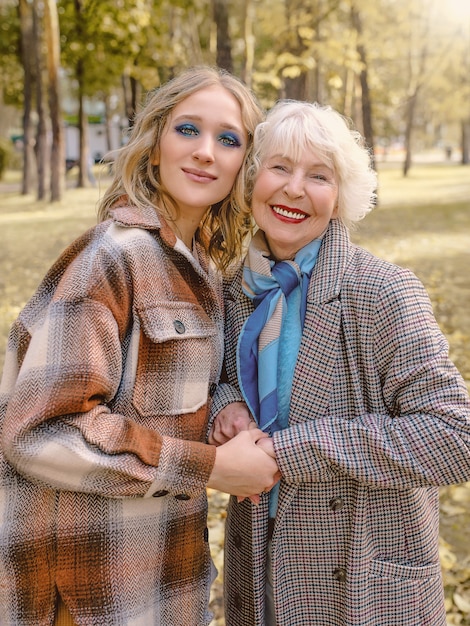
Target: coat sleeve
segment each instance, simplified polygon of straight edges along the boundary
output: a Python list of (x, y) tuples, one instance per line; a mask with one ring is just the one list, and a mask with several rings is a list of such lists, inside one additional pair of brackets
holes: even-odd
[[(95, 255), (91, 250), (68, 268), (40, 319), (28, 320), (28, 306), (13, 327), (10, 337), (10, 353), (22, 356), (16, 366), (7, 355), (2, 393), (8, 396), (3, 418), (2, 447), (6, 458), (19, 472), (30, 480), (52, 488), (93, 493), (109, 497), (136, 497), (150, 495), (159, 488), (175, 489), (177, 493), (199, 493), (205, 488), (216, 452), (202, 442), (176, 439), (127, 415), (113, 411), (113, 399), (128, 383), (126, 377), (132, 377), (132, 371), (123, 371), (126, 362), (125, 353), (131, 351), (129, 328), (132, 323), (133, 286), (126, 264), (116, 251), (102, 251)], [(167, 459), (171, 455), (172, 476), (166, 478)]]
[[(408, 270), (397, 270), (393, 278), (383, 282), (378, 292), (372, 327), (372, 348), (368, 353), (368, 369), (374, 369), (380, 399), (376, 404), (381, 410), (351, 416), (335, 413), (293, 425), (274, 434), (274, 445), (279, 465), (285, 480), (290, 483), (313, 482), (331, 479), (332, 474), (343, 474), (373, 487), (405, 489), (430, 485), (437, 486), (470, 481), (470, 400), (464, 381), (448, 357), (448, 345), (433, 315), (430, 301), (420, 281)], [(369, 384), (363, 363), (355, 363), (361, 373), (363, 389)], [(342, 381), (344, 394), (350, 392)]]

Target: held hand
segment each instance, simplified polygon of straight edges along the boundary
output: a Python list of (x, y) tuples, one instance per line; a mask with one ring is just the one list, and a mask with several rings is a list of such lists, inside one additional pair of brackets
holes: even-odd
[(212, 428), (209, 434), (208, 442), (213, 445), (221, 445), (227, 442), (241, 432), (250, 428), (256, 428), (256, 425), (251, 416), (245, 403), (239, 402), (235, 402), (228, 405), (221, 410), (214, 421)]
[[(274, 459), (276, 458), (272, 438), (270, 437), (266, 437), (258, 439), (257, 446), (263, 449), (263, 451)], [(249, 496), (250, 501), (254, 504), (258, 505), (260, 501), (260, 495), (256, 493)], [(279, 471), (276, 475), (276, 480), (274, 484), (281, 478), (281, 474)], [(242, 501), (246, 498), (238, 497), (238, 502)], [(269, 491), (268, 489), (264, 491)]]
[(267, 437), (265, 438), (260, 438), (257, 442), (258, 447), (259, 447), (264, 450), (263, 451), (274, 459), (276, 459), (276, 455), (274, 449), (273, 441), (271, 437)]
[(270, 490), (279, 479), (279, 470), (277, 464), (273, 458), (262, 450), (257, 444), (260, 439), (267, 438), (267, 434), (256, 428), (250, 428), (239, 433), (231, 440), (217, 448), (214, 466), (207, 486), (236, 496), (246, 497)]

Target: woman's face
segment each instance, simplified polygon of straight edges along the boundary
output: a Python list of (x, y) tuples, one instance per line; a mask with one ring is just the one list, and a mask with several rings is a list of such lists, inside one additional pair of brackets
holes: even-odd
[(243, 123), (240, 105), (235, 97), (222, 86), (212, 86), (201, 90), (187, 97), (174, 108), (164, 128), (158, 152), (153, 161), (153, 165), (159, 165), (160, 180), (163, 187), (177, 204), (180, 216), (198, 223), (209, 206), (223, 200), (230, 192), (244, 159), (247, 145), (247, 134)]
[(265, 160), (259, 172), (253, 189), (252, 208), (254, 218), (260, 229), (264, 231), (268, 244), (273, 255), (278, 260), (293, 259), (298, 251), (325, 231), (331, 219), (337, 216), (338, 185), (334, 172), (313, 152), (305, 150), (298, 162), (284, 156), (273, 154)]

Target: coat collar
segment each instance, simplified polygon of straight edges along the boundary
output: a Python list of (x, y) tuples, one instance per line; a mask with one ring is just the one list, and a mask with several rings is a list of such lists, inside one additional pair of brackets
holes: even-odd
[(113, 208), (110, 212), (111, 218), (117, 225), (127, 228), (139, 228), (150, 231), (159, 231), (160, 238), (166, 245), (185, 257), (199, 274), (206, 280), (209, 273), (213, 278), (214, 272), (206, 252), (200, 244), (196, 242), (197, 261), (194, 256), (178, 238), (163, 217), (151, 206), (145, 206), (142, 210), (130, 204), (123, 204)]
[[(331, 301), (339, 297), (343, 276), (346, 269), (351, 249), (351, 245), (348, 230), (339, 220), (332, 219), (324, 236), (316, 265), (313, 271), (309, 286), (307, 298), (307, 303), (319, 304)], [(233, 301), (238, 301), (242, 293), (241, 282), (242, 264), (234, 273), (227, 291), (228, 298)]]
[(314, 304), (319, 304), (331, 301), (338, 298), (340, 293), (343, 276), (347, 266), (351, 247), (349, 235), (348, 231), (344, 224), (336, 219), (332, 219), (326, 232), (324, 238), (319, 254), (317, 263), (312, 273), (308, 292), (307, 301)]
[(159, 215), (153, 207), (147, 206), (142, 209), (136, 207), (129, 204), (130, 205), (118, 206), (110, 211), (111, 216), (115, 223), (121, 226), (130, 228), (135, 227), (142, 228), (146, 230), (159, 230), (162, 238), (165, 243), (171, 247), (175, 247), (177, 240), (176, 236), (163, 217)]

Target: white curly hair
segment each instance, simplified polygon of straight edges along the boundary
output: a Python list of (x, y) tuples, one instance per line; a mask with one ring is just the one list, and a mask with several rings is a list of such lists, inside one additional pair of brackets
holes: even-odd
[(371, 152), (367, 148), (360, 133), (353, 129), (349, 120), (330, 107), (308, 102), (292, 100), (279, 100), (268, 113), (264, 121), (259, 124), (255, 130), (253, 160), (247, 174), (250, 195), (259, 170), (270, 156), (278, 154), (297, 162), (306, 150), (310, 150), (322, 159), (326, 165), (333, 170), (338, 182), (338, 218), (349, 228), (364, 217), (376, 204), (377, 176), (372, 164)]

